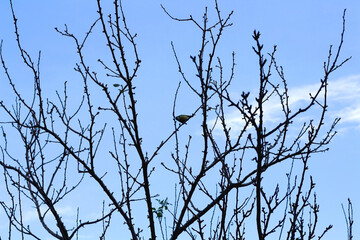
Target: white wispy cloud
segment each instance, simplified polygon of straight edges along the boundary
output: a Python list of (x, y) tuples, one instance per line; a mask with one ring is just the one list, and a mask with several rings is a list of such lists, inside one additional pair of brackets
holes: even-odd
[[(341, 128), (360, 127), (360, 75), (354, 75), (345, 77), (330, 81), (328, 85), (328, 115), (332, 118), (341, 117), (341, 123), (340, 121)], [(310, 101), (309, 93), (315, 94), (321, 83), (317, 82), (316, 83), (297, 86), (295, 87), (289, 87), (288, 96), (289, 94), (289, 107), (294, 111), (298, 110), (298, 108), (306, 106), (306, 103)], [(276, 97), (272, 97), (264, 106), (264, 120), (270, 123), (275, 123), (284, 118), (283, 115), (280, 100)], [(227, 117), (227, 125), (231, 128), (233, 132), (237, 132), (242, 129), (244, 122), (241, 115), (237, 110), (228, 112)], [(313, 116), (305, 114), (299, 118), (313, 118)], [(218, 126), (220, 131), (221, 126)]]
[(337, 117), (341, 117), (343, 123), (353, 123), (360, 127), (360, 75), (355, 75), (339, 79), (335, 81), (329, 83), (329, 95), (330, 115)]
[[(347, 122), (355, 124), (360, 125), (360, 75), (353, 75), (349, 76), (330, 81), (328, 85), (328, 114), (332, 117), (341, 117), (341, 122), (343, 123)], [(301, 106), (301, 102), (309, 101), (309, 93), (315, 93), (319, 86), (319, 83), (313, 83), (315, 84), (310, 84), (296, 87), (289, 89), (290, 103), (290, 108), (298, 105)]]
[[(23, 216), (24, 223), (25, 222), (30, 222), (38, 219), (38, 214), (36, 209), (32, 209), (30, 210), (24, 211)], [(62, 206), (64, 207), (60, 207), (56, 208), (57, 212), (60, 214), (64, 216), (70, 216), (74, 214), (74, 209), (70, 206)], [(43, 206), (40, 208), (42, 212), (46, 211), (48, 209), (44, 206), (43, 208)]]

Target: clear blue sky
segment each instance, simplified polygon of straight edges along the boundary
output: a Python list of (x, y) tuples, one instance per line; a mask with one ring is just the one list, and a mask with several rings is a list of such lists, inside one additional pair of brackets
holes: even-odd
[[(338, 45), (340, 37), (343, 9), (347, 7), (345, 40), (341, 58), (352, 56), (351, 60), (331, 76), (329, 88), (329, 119), (339, 116), (343, 118), (337, 128), (339, 132), (330, 145), (330, 150), (323, 154), (315, 156), (311, 164), (311, 172), (317, 185), (316, 189), (320, 206), (320, 227), (332, 223), (334, 227), (326, 238), (332, 240), (345, 239), (346, 231), (344, 218), (340, 203), (346, 203), (349, 196), (353, 201), (355, 220), (354, 236), (360, 236), (360, 49), (360, 4), (359, 0), (288, 1), (284, 0), (272, 1), (219, 1), (219, 2), (223, 14), (235, 10), (232, 19), (234, 26), (226, 30), (219, 48), (219, 54), (225, 63), (231, 59), (231, 52), (235, 50), (237, 63), (234, 92), (242, 87), (251, 90), (256, 88), (256, 80), (258, 75), (256, 58), (251, 48), (254, 43), (251, 36), (254, 29), (260, 30), (266, 53), (270, 52), (274, 44), (278, 45), (277, 60), (284, 67), (290, 90), (296, 97), (293, 104), (301, 102), (322, 76), (322, 67), (328, 53), (329, 45)], [(199, 33), (192, 24), (175, 22), (168, 18), (159, 5), (164, 5), (171, 14), (180, 17), (188, 17), (191, 13), (197, 20), (201, 18), (205, 5), (209, 5), (209, 12), (212, 12), (213, 1), (207, 0), (196, 1), (190, 0), (178, 1), (141, 0), (123, 2), (129, 26), (133, 32), (138, 33), (137, 42), (142, 63), (137, 82), (137, 93), (139, 110), (142, 114), (140, 120), (145, 133), (144, 141), (158, 142), (172, 130), (172, 103), (177, 84), (181, 80), (169, 41), (173, 41), (186, 70), (194, 70), (188, 56), (196, 54), (200, 43)], [(72, 32), (82, 36), (96, 17), (96, 1), (85, 0), (39, 1), (14, 0), (14, 6), (19, 22), (19, 29), (24, 47), (35, 57), (40, 49), (42, 53), (41, 75), (44, 87), (50, 96), (54, 96), (55, 89), (61, 89), (66, 79), (73, 88), (73, 92), (82, 91), (76, 82), (81, 80), (72, 69), (77, 60), (73, 43), (55, 32), (54, 27), (62, 29), (65, 23)], [(16, 46), (9, 1), (3, 0), (0, 3), (0, 37), (3, 41), (3, 53), (10, 69), (25, 93), (31, 82), (30, 72), (23, 71)], [(88, 42), (90, 46), (86, 52), (88, 58), (96, 65), (97, 58), (104, 55), (102, 46), (104, 40), (97, 31)], [(195, 109), (192, 98), (183, 94), (177, 110), (188, 113)], [(4, 79), (4, 74), (0, 70), (0, 97), (9, 103), (13, 101)], [(171, 157), (169, 153), (161, 152), (159, 163)], [(188, 125), (188, 132), (196, 134), (197, 126)], [(149, 144), (149, 152), (156, 146)], [(74, 210), (69, 206), (64, 206), (70, 212)], [(4, 227), (0, 225), (0, 234), (4, 231)], [(157, 120), (148, 121), (155, 115)], [(271, 116), (276, 120), (276, 112)], [(161, 178), (155, 181), (161, 182)]]

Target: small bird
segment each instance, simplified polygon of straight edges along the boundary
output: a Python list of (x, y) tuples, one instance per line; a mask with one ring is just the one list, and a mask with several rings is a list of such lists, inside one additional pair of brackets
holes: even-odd
[(193, 116), (191, 115), (180, 115), (175, 118), (175, 119), (181, 123), (184, 124)]

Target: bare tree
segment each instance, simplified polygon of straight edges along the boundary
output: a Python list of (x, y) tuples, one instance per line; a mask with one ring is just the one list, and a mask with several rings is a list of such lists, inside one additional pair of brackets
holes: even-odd
[(348, 240), (352, 240), (353, 238), (353, 227), (354, 221), (353, 210), (352, 203), (350, 199), (348, 199), (348, 206), (347, 213), (346, 213), (343, 204), (342, 207), (346, 223), (347, 229), (347, 238)]
[[(232, 53), (232, 65), (223, 67), (221, 59), (217, 55), (217, 48), (225, 31), (231, 27), (232, 12), (223, 17), (216, 0), (215, 7), (216, 19), (209, 19), (207, 8), (201, 20), (173, 16), (163, 5), (164, 13), (177, 22), (191, 22), (201, 34), (201, 44), (198, 53), (190, 58), (195, 67), (195, 72), (183, 68), (176, 49), (176, 43), (172, 43), (173, 53), (186, 90), (197, 98), (197, 104), (189, 116), (177, 117), (177, 95), (182, 90), (180, 82), (173, 100), (173, 118), (174, 128), (157, 145), (154, 151), (145, 150), (143, 142), (144, 129), (140, 129), (139, 120), (141, 113), (137, 109), (136, 80), (141, 62), (136, 43), (136, 36), (128, 27), (121, 1), (114, 0), (112, 14), (105, 16), (101, 1), (97, 0), (98, 17), (83, 37), (76, 36), (66, 26), (62, 29), (55, 28), (59, 34), (72, 40), (77, 50), (78, 60), (75, 69), (82, 80), (84, 93), (76, 108), (69, 107), (69, 98), (66, 81), (63, 93), (57, 92), (57, 99), (48, 99), (44, 97), (40, 74), (40, 52), (36, 60), (23, 48), (13, 4), (10, 0), (18, 48), (25, 65), (31, 71), (34, 82), (33, 96), (30, 100), (22, 96), (7, 66), (0, 43), (0, 56), (4, 72), (16, 98), (14, 105), (8, 106), (1, 101), (3, 142), (0, 161), (8, 199), (0, 202), (8, 218), (8, 239), (12, 239), (13, 231), (20, 233), (23, 240), (28, 236), (37, 239), (45, 232), (56, 239), (79, 239), (79, 232), (94, 226), (98, 226), (98, 238), (105, 239), (111, 228), (120, 228), (128, 233), (129, 239), (177, 239), (183, 236), (187, 239), (244, 239), (254, 233), (259, 240), (272, 238), (285, 239), (321, 239), (332, 226), (317, 232), (319, 206), (316, 201), (315, 184), (307, 171), (311, 155), (328, 150), (327, 146), (336, 133), (335, 128), (340, 119), (336, 119), (324, 130), (327, 107), (327, 88), (330, 75), (348, 61), (339, 59), (345, 33), (345, 10), (343, 17), (343, 27), (339, 44), (336, 48), (330, 47), (328, 57), (323, 65), (324, 74), (316, 91), (310, 94), (308, 103), (297, 109), (292, 110), (285, 72), (275, 59), (276, 45), (270, 54), (264, 53), (259, 31), (253, 31), (254, 46), (253, 50), (258, 59), (258, 92), (242, 92), (239, 100), (230, 94), (231, 85), (235, 78), (235, 53)], [(85, 183), (91, 183), (103, 198), (102, 212), (96, 217), (84, 219), (79, 213), (70, 227), (66, 225), (59, 210), (59, 203), (77, 193)], [(84, 54), (84, 48), (96, 26), (100, 26), (111, 61), (99, 58), (98, 62), (106, 71), (105, 76), (95, 71)], [(152, 185), (152, 174), (172, 173), (177, 185), (169, 187), (175, 192), (175, 197), (159, 198), (157, 187)], [(35, 229), (24, 223), (22, 212), (25, 201), (35, 207), (42, 229)], [(266, 122), (267, 104), (276, 101), (282, 113), (281, 119), (274, 124)], [(281, 185), (277, 180), (273, 181), (267, 174), (281, 167), (284, 162), (290, 163), (291, 168), (281, 172), (287, 177), (287, 184)], [(186, 143), (180, 135), (185, 125), (190, 122), (201, 126), (201, 134), (188, 136)], [(173, 161), (159, 164), (158, 153), (173, 142), (174, 148), (170, 155)], [(228, 115), (230, 111), (237, 113), (241, 121), (241, 130), (232, 130)], [(22, 155), (11, 153), (9, 145), (18, 144), (10, 134), (17, 134), (22, 145)], [(297, 120), (310, 110), (317, 111), (317, 117), (300, 125)], [(113, 144), (109, 149), (101, 145), (106, 135), (112, 137)], [(106, 175), (115, 176), (119, 184), (114, 187), (112, 178)], [(94, 101), (94, 94), (102, 96), (103, 101)], [(140, 215), (133, 212), (139, 208), (143, 209)], [(196, 76), (197, 82), (190, 80), (188, 76)], [(106, 160), (108, 169), (101, 165)], [(120, 217), (121, 221), (112, 220)]]

